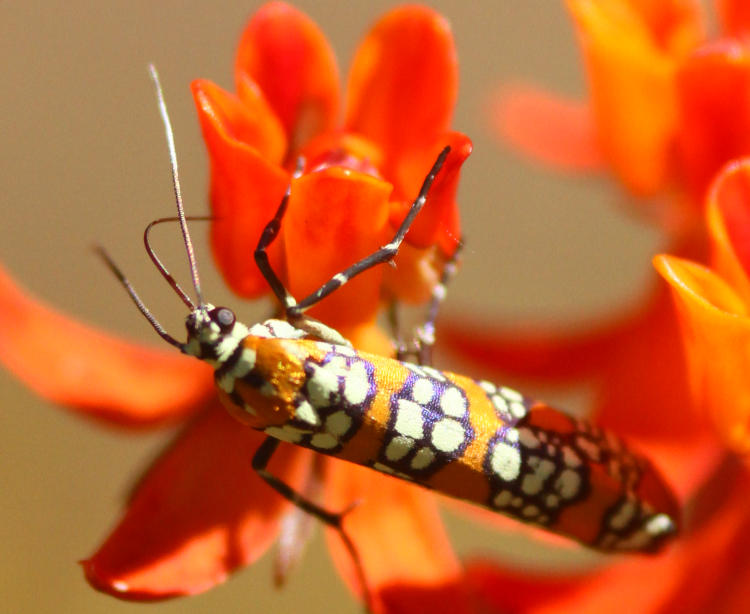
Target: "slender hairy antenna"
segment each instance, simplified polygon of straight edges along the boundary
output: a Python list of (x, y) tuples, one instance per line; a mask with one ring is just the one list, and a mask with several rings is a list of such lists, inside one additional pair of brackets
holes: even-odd
[[(196, 307), (190, 298), (182, 289), (158, 257), (150, 244), (149, 235), (152, 227), (162, 223), (180, 221), (180, 217), (169, 217), (157, 219), (151, 222), (145, 229), (143, 239), (147, 253), (157, 269), (175, 291), (184, 303), (193, 311)], [(211, 216), (186, 216), (185, 221), (209, 221), (215, 218)]]
[[(173, 133), (165, 102), (161, 85), (157, 72), (153, 64), (149, 64), (149, 71), (155, 87), (160, 112), (165, 130), (169, 152), (173, 184), (179, 220), (188, 257), (191, 274), (197, 300), (201, 308), (204, 304), (193, 246), (188, 229), (182, 200), (178, 169), (178, 165)], [(157, 266), (162, 273), (167, 270)], [(177, 293), (183, 296), (183, 291)]]
[(182, 349), (183, 344), (168, 334), (162, 326), (145, 306), (140, 298), (131, 284), (103, 247), (97, 245), (94, 248), (95, 252), (102, 258), (126, 290), (137, 307), (155, 330), (165, 341), (178, 348)]

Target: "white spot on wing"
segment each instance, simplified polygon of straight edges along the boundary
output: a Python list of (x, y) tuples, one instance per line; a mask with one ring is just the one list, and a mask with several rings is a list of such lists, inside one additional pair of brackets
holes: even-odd
[(448, 453), (456, 451), (463, 442), (465, 437), (465, 432), (463, 426), (456, 420), (449, 418), (445, 418), (434, 424), (432, 432), (432, 442), (435, 448), (441, 451)]
[(412, 391), (412, 397), (416, 403), (425, 406), (430, 403), (434, 394), (434, 390), (432, 382), (428, 379), (424, 378), (418, 378), (414, 383)]
[(579, 493), (581, 486), (581, 479), (579, 475), (576, 471), (569, 469), (565, 469), (555, 482), (555, 489), (563, 499), (570, 499), (575, 497)]
[(335, 436), (343, 436), (348, 432), (352, 424), (352, 418), (342, 410), (334, 413), (328, 416), (325, 423), (325, 430)]
[(412, 448), (414, 442), (410, 437), (398, 436), (392, 439), (386, 448), (385, 453), (386, 458), (391, 461), (394, 462), (399, 460), (406, 456)]
[(320, 449), (331, 449), (335, 447), (339, 444), (339, 440), (331, 434), (327, 433), (317, 433), (311, 438), (310, 443), (313, 446)]
[(501, 441), (496, 444), (492, 452), (490, 465), (493, 471), (502, 479), (506, 481), (510, 481), (514, 480), (519, 476), (521, 467), (521, 458), (519, 450), (515, 447), (505, 442)]
[(456, 417), (460, 418), (464, 416), (467, 406), (467, 402), (458, 388), (450, 387), (445, 390), (440, 399), (440, 406), (445, 415)]
[(632, 519), (637, 509), (635, 502), (627, 499), (619, 508), (616, 513), (610, 519), (609, 523), (610, 527), (616, 530), (622, 530)]
[(370, 387), (368, 375), (364, 364), (360, 362), (356, 362), (344, 379), (344, 396), (347, 402), (356, 406), (361, 405), (366, 399)]
[(311, 404), (307, 400), (302, 400), (295, 409), (295, 418), (307, 423), (312, 426), (316, 426), (320, 424), (320, 418), (319, 416)]
[(421, 439), (424, 434), (423, 427), (422, 408), (413, 402), (405, 399), (399, 399), (398, 404), (395, 426), (395, 430), (402, 435), (409, 436), (415, 439)]
[(312, 375), (306, 383), (306, 387), (309, 398), (314, 407), (325, 407), (338, 403), (338, 387), (339, 383), (337, 375), (329, 365), (321, 366), (313, 364), (312, 367), (314, 371)]
[(520, 402), (513, 401), (509, 405), (509, 409), (511, 414), (516, 418), (523, 418), (526, 414), (526, 407)]
[(521, 444), (528, 448), (535, 448), (539, 447), (540, 443), (534, 434), (530, 429), (524, 427), (518, 429)]
[(657, 536), (674, 532), (676, 528), (671, 518), (665, 514), (657, 514), (648, 520), (645, 526), (646, 531), (653, 536)]
[(421, 447), (415, 454), (411, 462), (412, 469), (421, 470), (427, 468), (434, 460), (436, 455), (432, 449), (428, 447)]
[(301, 431), (288, 426), (283, 426), (279, 427), (275, 426), (264, 428), (264, 433), (277, 439), (291, 443), (298, 443), (302, 440), (304, 433)]
[(563, 458), (564, 463), (569, 467), (573, 467), (574, 468), (579, 466), (583, 463), (580, 458), (573, 449), (568, 446), (563, 446), (562, 450)]
[(495, 385), (491, 382), (484, 380), (482, 380), (477, 383), (486, 393), (490, 394), (494, 394), (497, 389)]
[(507, 490), (503, 490), (496, 495), (493, 500), (493, 504), (497, 507), (501, 507), (500, 508), (508, 506), (513, 498), (513, 493)]
[(502, 394), (507, 400), (512, 401), (521, 402), (523, 399), (522, 395), (518, 392), (510, 388), (502, 386), (499, 390), (500, 394)]

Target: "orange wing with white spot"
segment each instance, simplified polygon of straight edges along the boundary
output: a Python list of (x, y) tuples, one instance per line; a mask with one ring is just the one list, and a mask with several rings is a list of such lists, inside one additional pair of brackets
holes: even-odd
[[(257, 358), (254, 368), (237, 381), (230, 402), (252, 411), (250, 425), (280, 439), (365, 466), (486, 507), (561, 534), (603, 550), (654, 550), (677, 529), (677, 506), (671, 492), (653, 466), (612, 435), (507, 388), (426, 367), (359, 352), (347, 347), (306, 340), (260, 339), (249, 337), (245, 344), (254, 346)], [(282, 377), (278, 365), (285, 365)]]

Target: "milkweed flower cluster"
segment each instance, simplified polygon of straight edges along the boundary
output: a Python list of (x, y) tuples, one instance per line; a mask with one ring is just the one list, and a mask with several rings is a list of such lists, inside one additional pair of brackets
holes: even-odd
[[(318, 495), (325, 508), (343, 509), (353, 501), (365, 501), (347, 520), (347, 530), (358, 547), (377, 611), (652, 612), (747, 611), (750, 607), (748, 517), (743, 500), (750, 478), (738, 458), (747, 452), (750, 397), (745, 377), (750, 326), (750, 257), (746, 243), (750, 221), (750, 162), (734, 159), (750, 152), (746, 33), (750, 16), (742, 1), (719, 2), (723, 38), (709, 38), (697, 1), (568, 0), (567, 6), (578, 33), (588, 77), (589, 99), (583, 103), (556, 99), (529, 88), (514, 90), (500, 101), (494, 121), (506, 138), (535, 159), (575, 172), (606, 169), (636, 200), (638, 209), (661, 227), (675, 256), (659, 256), (655, 264), (677, 300), (680, 319), (676, 318), (666, 285), (656, 283), (643, 304), (580, 332), (539, 327), (531, 336), (465, 319), (445, 322), (445, 346), (501, 373), (561, 384), (584, 380), (597, 386), (594, 419), (644, 448), (676, 485), (681, 501), (692, 504), (684, 539), (653, 560), (631, 559), (584, 572), (533, 573), (489, 560), (475, 560), (464, 570), (450, 546), (431, 495), (410, 485), (281, 443), (271, 472), (299, 492)], [(424, 302), (461, 237), (455, 196), (462, 164), (472, 150), (469, 138), (450, 129), (457, 90), (457, 59), (447, 21), (430, 9), (410, 5), (390, 11), (366, 34), (354, 56), (340, 113), (341, 88), (334, 56), (319, 28), (304, 14), (282, 2), (261, 6), (243, 31), (236, 57), (233, 93), (205, 79), (193, 82), (192, 91), (210, 160), (211, 244), (215, 261), (230, 290), (243, 299), (257, 299), (270, 293), (252, 258), (252, 248), (290, 184), (291, 192), (281, 232), (268, 257), (285, 284), (297, 298), (390, 239), (438, 151), (450, 144), (451, 152), (392, 270), (380, 266), (349, 283), (311, 310), (313, 315), (342, 332), (360, 349), (389, 355), (393, 346), (375, 323), (382, 305), (393, 301)], [(304, 517), (282, 498), (270, 492), (249, 464), (264, 437), (235, 423), (220, 405), (208, 365), (164, 351), (147, 349), (82, 325), (29, 297), (6, 272), (0, 270), (0, 361), (37, 394), (90, 418), (134, 430), (187, 421), (187, 425), (144, 475), (112, 533), (82, 567), (94, 588), (130, 600), (155, 600), (203, 592), (264, 554), (281, 534), (276, 573), (282, 583), (299, 554), (307, 532)], [(355, 592), (359, 587), (347, 552), (334, 537), (329, 543), (336, 565)], [(707, 242), (712, 254), (708, 268), (689, 259), (705, 260)], [(44, 355), (45, 378), (34, 368)]]
[[(504, 87), (495, 99), (493, 124), (519, 151), (554, 168), (578, 174), (606, 170), (631, 197), (637, 212), (660, 229), (673, 256), (657, 256), (655, 266), (668, 285), (656, 278), (643, 302), (578, 331), (541, 325), (525, 336), (496, 324), (467, 322), (465, 316), (442, 326), (447, 347), (502, 374), (553, 384), (588, 383), (597, 391), (591, 414), (652, 453), (651, 458), (664, 469), (688, 508), (684, 536), (671, 550), (651, 560), (631, 560), (602, 566), (591, 572), (530, 573), (496, 561), (476, 560), (468, 568), (469, 581), (488, 611), (549, 612), (665, 612), (747, 612), (750, 598), (746, 577), (748, 513), (740, 494), (749, 480), (744, 461), (748, 450), (747, 338), (748, 265), (746, 240), (750, 221), (748, 195), (748, 107), (747, 4), (730, 0), (716, 3), (720, 34), (709, 35), (699, 2), (672, 0), (645, 3), (633, 0), (569, 0), (565, 3), (577, 33), (588, 81), (589, 98), (581, 102), (549, 95), (530, 85)], [(471, 335), (479, 328), (493, 331), (480, 339)], [(716, 570), (710, 574), (696, 573), (702, 567)]]

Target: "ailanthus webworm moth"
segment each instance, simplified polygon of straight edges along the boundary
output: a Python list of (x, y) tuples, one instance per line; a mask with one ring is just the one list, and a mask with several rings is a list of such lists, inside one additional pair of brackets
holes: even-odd
[[(215, 370), (215, 382), (224, 406), (241, 422), (268, 435), (251, 463), (272, 489), (338, 531), (353, 558), (368, 602), (367, 586), (356, 548), (342, 527), (343, 513), (330, 512), (301, 496), (265, 469), (280, 440), (345, 460), (460, 498), (572, 538), (603, 551), (654, 551), (678, 529), (678, 510), (673, 496), (654, 467), (611, 434), (510, 389), (421, 365), (357, 351), (336, 331), (305, 315), (306, 310), (364, 271), (392, 259), (424, 202), (450, 148), (443, 150), (427, 176), (412, 207), (390, 243), (331, 278), (312, 294), (297, 303), (271, 268), (265, 251), (277, 236), (289, 197), (289, 187), (273, 219), (267, 224), (255, 251), (255, 261), (281, 305), (286, 319), (274, 319), (249, 327), (236, 320), (233, 311), (204, 302), (189, 231), (181, 197), (172, 131), (158, 78), (151, 66), (169, 149), (178, 215), (185, 244), (197, 302), (193, 302), (156, 257), (146, 237), (146, 249), (159, 271), (192, 312), (186, 318), (187, 341), (183, 343), (168, 334), (144, 305), (129, 282), (103, 249), (100, 253), (157, 333), (171, 345), (210, 364)], [(424, 336), (429, 346), (436, 306), (445, 292), (441, 282), (435, 293)]]

